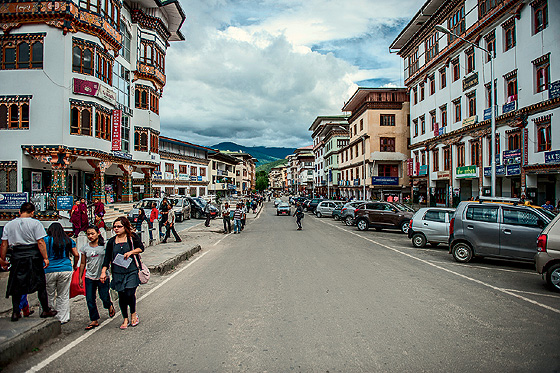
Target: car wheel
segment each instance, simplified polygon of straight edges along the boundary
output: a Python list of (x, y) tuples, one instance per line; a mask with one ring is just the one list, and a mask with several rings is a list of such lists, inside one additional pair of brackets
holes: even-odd
[(346, 226), (352, 226), (353, 224), (353, 218), (351, 216), (347, 216), (344, 221)]
[(321, 212), (317, 212), (316, 215), (317, 218), (321, 218), (322, 216)]
[(333, 219), (336, 221), (340, 220), (340, 217), (337, 215), (335, 215), (334, 214)]
[(546, 280), (548, 285), (551, 289), (555, 291), (560, 292), (560, 264), (555, 264), (548, 269), (546, 273)]
[(364, 219), (360, 219), (356, 224), (358, 230), (362, 231), (366, 231), (368, 228), (368, 222)]
[(195, 219), (200, 219), (201, 217), (201, 212), (199, 211), (195, 211), (195, 216), (194, 214)]
[(402, 233), (407, 234), (409, 229), (409, 222), (407, 221), (405, 221), (400, 224), (400, 229)]
[(466, 243), (461, 242), (454, 245), (452, 251), (453, 258), (458, 262), (462, 263), (466, 263), (470, 261), (472, 259), (473, 255), (473, 251), (471, 247), (471, 246)]
[(421, 233), (415, 233), (412, 237), (412, 243), (414, 247), (420, 248), (425, 246), (426, 244), (426, 240), (425, 236)]
[(181, 222), (185, 219), (183, 219), (183, 215), (181, 214), (177, 216), (177, 222)]

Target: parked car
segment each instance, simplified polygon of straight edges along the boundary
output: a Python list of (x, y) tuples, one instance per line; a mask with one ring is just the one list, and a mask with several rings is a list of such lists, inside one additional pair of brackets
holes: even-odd
[(305, 197), (301, 197), (297, 196), (299, 197), (292, 197), (290, 202), (295, 205), (295, 204), (299, 203), (303, 203), (307, 198)]
[(400, 229), (403, 233), (407, 234), (409, 229), (409, 223), (413, 215), (413, 213), (409, 211), (404, 211), (398, 208), (389, 202), (378, 201), (380, 202), (368, 202), (359, 206), (355, 211), (355, 223), (358, 229), (362, 231), (366, 230), (371, 227), (374, 227), (378, 231), (385, 228)]
[(340, 220), (344, 221), (345, 225), (350, 226), (354, 225), (354, 213), (356, 208), (361, 205), (367, 202), (368, 201), (352, 201), (346, 203), (341, 210), (341, 216)]
[[(186, 197), (189, 201), (191, 205), (191, 217), (197, 219), (205, 218), (205, 214), (204, 211), (205, 207), (208, 202), (201, 197), (193, 197), (190, 196)], [(214, 219), (218, 214), (218, 209), (214, 206), (210, 204), (210, 210), (211, 218)]]
[[(129, 212), (127, 216), (129, 220), (132, 224), (136, 223), (137, 218), (140, 208), (143, 208), (147, 216), (149, 217), (153, 202), (156, 203), (158, 210), (161, 210), (161, 203), (164, 198), (146, 198), (133, 205), (134, 207)], [(176, 220), (179, 222), (184, 220), (185, 218), (190, 219), (190, 212), (191, 208), (190, 203), (186, 201), (184, 197), (168, 197), (168, 201), (173, 205), (172, 210), (175, 214)]]
[(334, 201), (324, 200), (319, 203), (315, 209), (315, 213), (318, 218), (320, 218), (324, 216), (332, 216), (333, 212), (334, 209), (338, 206), (342, 205), (342, 202), (338, 201)]
[(340, 201), (334, 209), (333, 208), (332, 214), (332, 218), (336, 221), (341, 220), (342, 207), (343, 208), (345, 204), (345, 203), (341, 201)]
[(314, 198), (308, 203), (306, 208), (308, 212), (313, 213), (314, 213), (315, 210), (317, 206), (320, 202), (324, 200), (325, 199), (319, 198)]
[(558, 214), (542, 231), (537, 240), (537, 253), (535, 257), (536, 267), (537, 272), (542, 275), (551, 289), (560, 293), (560, 214)]
[(449, 244), (449, 225), (451, 218), (454, 213), (455, 209), (431, 207), (429, 208), (421, 208), (415, 213), (410, 221), (408, 233), (408, 237), (412, 239), (413, 246), (418, 247), (423, 247), (428, 243), (434, 246), (441, 243)]
[(449, 252), (457, 262), (467, 263), (474, 257), (493, 257), (529, 261), (533, 261), (537, 251), (535, 243), (542, 230), (554, 217), (551, 213), (539, 207), (516, 204), (517, 199), (496, 198), (492, 200), (481, 197), (481, 201), (466, 201), (459, 204), (450, 223)]
[(290, 204), (287, 202), (282, 202), (278, 204), (276, 214), (279, 215), (286, 215), (290, 216), (291, 215), (291, 211)]
[(175, 214), (177, 222), (181, 222), (185, 220), (191, 219), (191, 205), (188, 199), (184, 196), (174, 196), (170, 198), (173, 204), (172, 210)]

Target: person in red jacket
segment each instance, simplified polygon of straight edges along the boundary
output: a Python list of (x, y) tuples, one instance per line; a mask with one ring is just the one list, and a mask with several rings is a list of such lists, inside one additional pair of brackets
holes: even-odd
[(151, 209), (150, 217), (148, 221), (149, 229), (149, 233), (150, 241), (153, 241), (153, 233), (152, 233), (154, 224), (153, 226), (154, 221), (158, 219), (159, 213), (156, 203), (154, 202), (152, 205), (152, 211)]

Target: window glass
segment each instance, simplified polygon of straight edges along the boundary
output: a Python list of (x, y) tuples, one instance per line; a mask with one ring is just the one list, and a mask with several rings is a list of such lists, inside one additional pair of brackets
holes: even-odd
[(429, 209), (424, 216), (424, 220), (439, 222), (445, 222), (445, 219), (446, 211), (430, 210)]
[(538, 227), (538, 223), (539, 217), (534, 213), (525, 209), (520, 209), (510, 208), (502, 207), (503, 215), (503, 223), (513, 225), (520, 225), (534, 227)]
[(466, 214), (466, 219), (469, 220), (487, 222), (497, 222), (497, 215), (498, 207), (484, 206), (468, 206)]

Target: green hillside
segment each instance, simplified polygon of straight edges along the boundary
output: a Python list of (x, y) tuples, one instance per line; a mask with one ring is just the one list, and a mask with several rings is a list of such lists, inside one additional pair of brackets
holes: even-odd
[(259, 165), (256, 169), (256, 172), (259, 172), (263, 171), (267, 173), (265, 174), (268, 174), (272, 168), (278, 166), (286, 164), (289, 161), (285, 159), (281, 159), (275, 161), (264, 164)]

